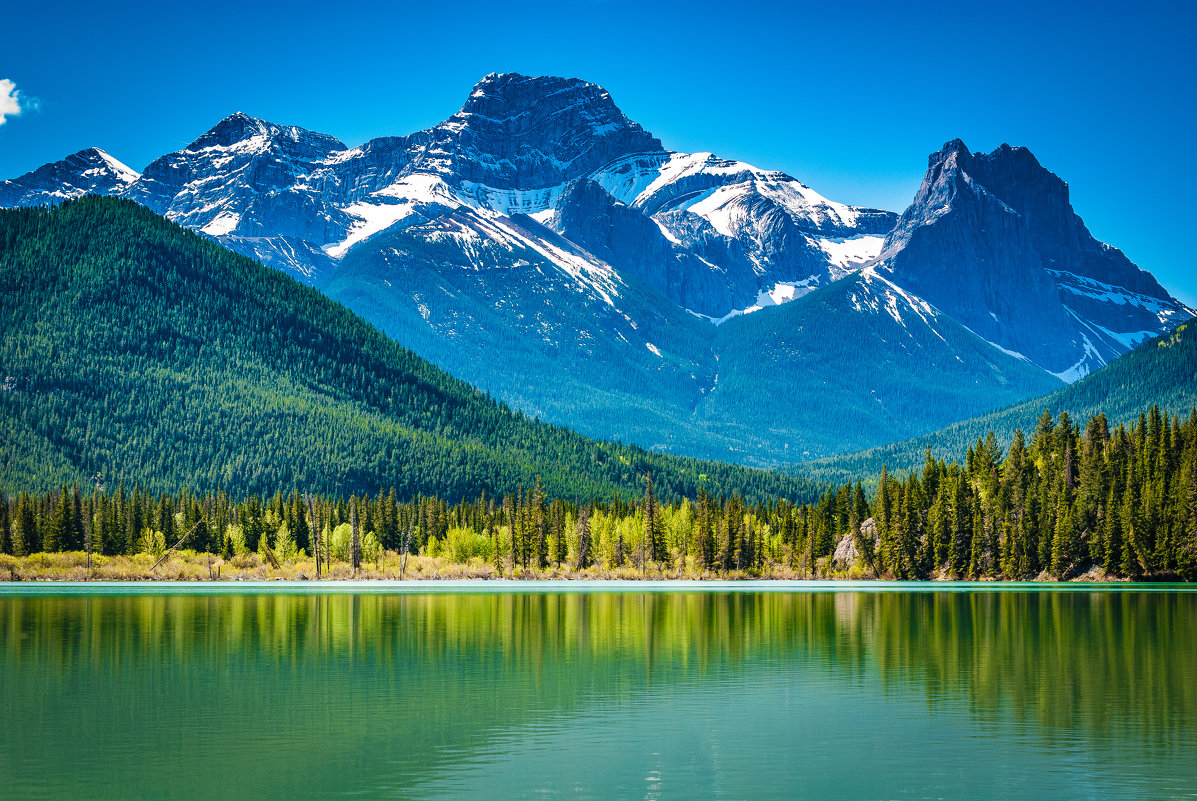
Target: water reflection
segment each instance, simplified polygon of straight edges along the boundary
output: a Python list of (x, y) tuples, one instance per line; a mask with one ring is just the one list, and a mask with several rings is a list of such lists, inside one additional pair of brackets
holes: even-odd
[(509, 798), (970, 797), (1017, 794), (1033, 798), (1192, 797), (1197, 793), (1197, 672), (1197, 595), (1177, 593), (963, 593), (300, 595), (14, 597), (0, 599), (0, 774), (18, 797), (314, 797)]

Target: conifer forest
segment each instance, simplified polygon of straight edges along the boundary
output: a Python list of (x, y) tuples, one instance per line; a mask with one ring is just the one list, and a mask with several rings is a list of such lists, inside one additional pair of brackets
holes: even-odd
[(402, 564), (409, 554), (474, 567), (476, 576), (528, 578), (565, 575), (649, 577), (880, 577), (896, 579), (1070, 579), (1082, 574), (1133, 579), (1197, 578), (1197, 411), (1170, 419), (1153, 406), (1134, 425), (1111, 427), (1102, 416), (1091, 417), (1082, 427), (1063, 413), (1057, 420), (1045, 411), (1028, 438), (1020, 430), (1005, 453), (992, 434), (976, 442), (959, 461), (935, 460), (928, 451), (924, 468), (901, 476), (884, 471), (871, 494), (859, 482), (828, 489), (810, 504), (778, 499), (747, 503), (740, 495), (722, 496), (700, 488), (696, 495), (662, 502), (648, 473), (637, 497), (549, 498), (539, 480), (510, 494), (452, 502), (437, 496), (400, 497), (395, 490), (345, 497), (289, 492), (234, 498), (225, 493), (148, 493), (137, 487), (65, 486), (53, 493), (12, 495), (0, 507), (0, 552), (17, 557), (60, 552), (86, 553), (88, 559), (140, 554), (160, 558), (172, 549), (228, 562), (253, 555), (275, 568), (302, 561), (308, 578), (380, 563), (388, 554)]

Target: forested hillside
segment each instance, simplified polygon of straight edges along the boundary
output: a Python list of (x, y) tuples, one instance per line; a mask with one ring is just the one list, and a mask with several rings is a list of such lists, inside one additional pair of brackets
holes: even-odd
[(226, 491), (237, 496), (291, 489), (349, 495), (394, 486), (402, 499), (428, 493), (451, 499), (512, 492), (534, 484), (538, 474), (551, 497), (608, 497), (636, 492), (651, 471), (664, 498), (694, 496), (704, 484), (751, 499), (811, 497), (813, 488), (807, 481), (724, 464), (671, 457), (617, 444), (599, 443), (515, 413), (415, 356), (343, 307), (293, 280), (167, 221), (133, 202), (87, 197), (55, 208), (0, 211), (0, 489), (43, 491), (98, 476), (111, 487), (120, 482), (156, 491)]
[(1042, 396), (992, 413), (972, 418), (923, 436), (851, 454), (812, 461), (790, 469), (794, 474), (832, 483), (862, 479), (872, 485), (884, 466), (892, 473), (902, 473), (922, 466), (924, 452), (928, 447), (937, 458), (952, 459), (992, 430), (1000, 447), (1008, 447), (1019, 429), (1028, 434), (1046, 410), (1057, 416), (1065, 412), (1075, 420), (1084, 420), (1093, 415), (1104, 415), (1111, 425), (1118, 423), (1132, 424), (1149, 405), (1157, 405), (1167, 414), (1186, 416), (1197, 404), (1197, 326), (1189, 322), (1142, 345), (1076, 383)]

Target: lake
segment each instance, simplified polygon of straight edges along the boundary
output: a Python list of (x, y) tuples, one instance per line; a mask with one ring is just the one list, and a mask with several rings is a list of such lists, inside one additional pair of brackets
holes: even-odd
[(408, 798), (413, 799), (979, 799), (1197, 798), (1197, 594), (1188, 588), (931, 586), (778, 584), (593, 586), (504, 583), (435, 588), (424, 586), (0, 585), (0, 787), (12, 799)]

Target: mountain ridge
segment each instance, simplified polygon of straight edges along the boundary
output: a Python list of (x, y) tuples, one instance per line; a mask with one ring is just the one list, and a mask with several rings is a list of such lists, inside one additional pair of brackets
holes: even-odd
[[(476, 84), (458, 111), (430, 129), (347, 147), (334, 137), (233, 113), (182, 150), (158, 158), (130, 186), (111, 189), (320, 289), (439, 365), (538, 416), (596, 435), (765, 466), (825, 455), (837, 449), (833, 414), (804, 414), (806, 430), (787, 422), (785, 394), (825, 407), (834, 396), (862, 426), (843, 447), (867, 446), (942, 426), (1078, 378), (1193, 314), (1117, 250), (1094, 240), (1070, 206), (1066, 185), (1020, 147), (975, 154), (955, 139), (930, 156), (928, 173), (912, 205), (901, 215), (831, 201), (792, 176), (704, 153), (675, 153), (621, 112), (602, 87), (577, 79), (494, 73)], [(833, 325), (854, 343), (853, 353), (817, 330), (832, 319), (856, 320), (863, 336)], [(713, 401), (728, 392), (727, 376), (757, 376), (754, 386), (736, 386), (737, 405)], [(769, 375), (750, 364), (760, 353), (781, 368)], [(892, 415), (898, 408), (915, 410), (916, 430)], [(853, 287), (801, 301), (844, 280)], [(754, 323), (732, 331), (725, 324), (751, 315)], [(970, 377), (954, 384), (940, 380), (949, 374)], [(823, 395), (828, 379), (842, 390)]]

